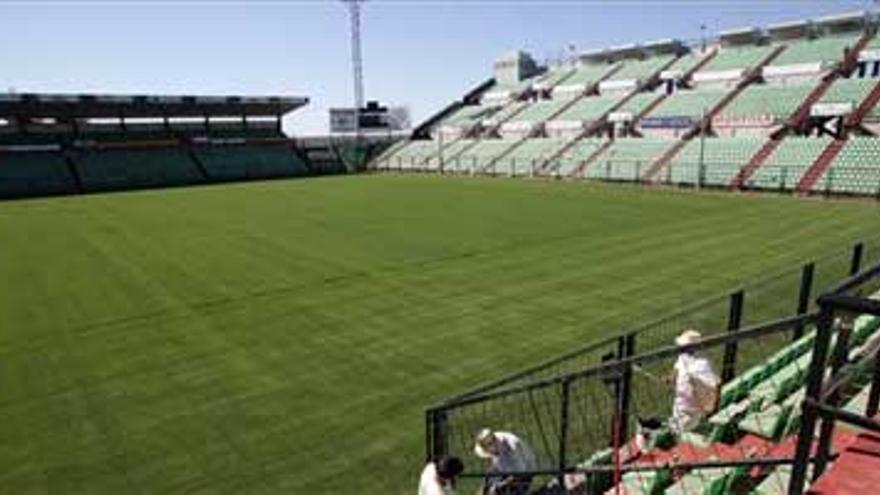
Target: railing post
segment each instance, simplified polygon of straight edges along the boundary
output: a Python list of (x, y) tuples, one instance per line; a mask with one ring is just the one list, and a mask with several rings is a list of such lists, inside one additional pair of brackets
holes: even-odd
[[(831, 451), (831, 443), (836, 419), (832, 417), (825, 417), (821, 419), (820, 434), (817, 447), (817, 457), (813, 474), (813, 480), (818, 479), (825, 470), (827, 466)], [(849, 350), (849, 341), (852, 330), (852, 324), (841, 325), (837, 329), (837, 341), (832, 358), (831, 367), (831, 376), (835, 376), (846, 363)], [(835, 392), (831, 394), (826, 400), (828, 405), (832, 407), (837, 407), (840, 401), (840, 394)]]
[(570, 378), (567, 378), (561, 382), (562, 392), (561, 416), (560, 431), (560, 441), (558, 455), (558, 479), (560, 486), (564, 486), (564, 475), (566, 468), (566, 452), (568, 440), (569, 418), (570, 392)]
[(869, 397), (866, 409), (866, 416), (872, 418), (877, 415), (879, 406), (880, 408), (880, 352), (875, 354), (874, 361), (874, 367), (871, 388), (869, 393)]
[(427, 410), (425, 416), (425, 430), (426, 450), (425, 463), (432, 462), (434, 453), (433, 450), (433, 438), (432, 434), (433, 416), (433, 410)]
[(853, 248), (852, 258), (849, 275), (851, 276), (856, 275), (860, 271), (861, 267), (862, 260), (864, 252), (864, 244), (860, 242), (856, 244)]
[[(804, 401), (801, 406), (802, 413), (796, 449), (789, 486), (789, 495), (803, 495), (809, 461), (811, 453), (818, 411), (810, 402)], [(817, 331), (806, 386), (806, 398), (818, 402), (820, 398), (827, 354), (832, 332), (833, 309), (826, 303), (820, 303), (820, 311), (817, 323)]]
[[(797, 314), (802, 315), (808, 313), (815, 269), (815, 263), (811, 262), (803, 267), (801, 281), (797, 310)], [(803, 322), (799, 322), (795, 325), (792, 340), (798, 340), (803, 336), (804, 328)]]
[(430, 413), (430, 419), (431, 423), (430, 428), (431, 441), (429, 443), (431, 450), (429, 460), (438, 459), (447, 453), (447, 448), (445, 434), (446, 412), (443, 410), (432, 410)]
[[(629, 434), (628, 430), (632, 389), (632, 366), (627, 366), (622, 371), (618, 392), (620, 413), (620, 429), (619, 434), (620, 438), (628, 438)], [(619, 346), (619, 356), (624, 359), (635, 355), (635, 347), (636, 337), (635, 333), (630, 333), (625, 336), (620, 337)]]
[[(632, 390), (632, 367), (628, 366), (621, 369), (620, 374), (614, 382), (614, 387), (615, 413), (618, 417), (620, 431), (619, 432), (620, 438), (629, 438), (629, 409)], [(617, 340), (617, 360), (625, 359), (631, 356), (635, 353), (635, 334), (630, 333), (626, 335), (621, 335)]]
[[(731, 294), (730, 299), (728, 326), (728, 332), (732, 333), (737, 331), (741, 328), (744, 300), (744, 291), (740, 290)], [(722, 382), (727, 383), (735, 377), (736, 373), (736, 364), (738, 348), (738, 343), (735, 341), (730, 341), (725, 345), (725, 349), (722, 373)]]

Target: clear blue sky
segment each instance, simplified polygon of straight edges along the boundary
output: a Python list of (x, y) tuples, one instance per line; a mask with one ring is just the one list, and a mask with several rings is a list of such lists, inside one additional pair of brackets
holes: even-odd
[[(0, 55), (0, 90), (14, 88), (19, 91), (203, 94), (285, 94), (310, 96), (312, 104), (288, 118), (285, 129), (298, 135), (326, 132), (328, 107), (351, 105), (351, 91), (347, 11), (337, 0), (291, 1), (78, 1), (0, 0), (0, 31), (4, 43)], [(711, 34), (719, 30), (872, 8), (870, 0), (798, 0), (776, 1), (738, 0), (484, 1), (371, 0), (363, 6), (363, 19), (366, 97), (410, 108), (416, 123), (491, 75), (491, 63), (496, 56), (510, 49), (524, 49), (539, 58), (558, 55), (571, 43), (581, 50), (665, 38), (697, 39), (700, 35), (699, 24), (706, 23)]]

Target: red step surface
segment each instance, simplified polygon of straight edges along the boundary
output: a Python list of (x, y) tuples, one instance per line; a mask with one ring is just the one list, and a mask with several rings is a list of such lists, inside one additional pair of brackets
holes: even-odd
[(843, 451), (831, 468), (822, 475), (818, 481), (811, 486), (807, 493), (811, 495), (863, 495), (880, 493), (880, 435), (864, 433), (857, 436), (855, 442)]
[(842, 149), (846, 142), (845, 140), (834, 140), (827, 146), (808, 170), (804, 173), (796, 189), (801, 192), (807, 193), (811, 191), (813, 186), (826, 172)]
[(731, 181), (730, 186), (734, 188), (739, 188), (746, 184), (748, 180), (758, 169), (781, 143), (782, 139), (769, 139), (762, 147), (740, 171)]

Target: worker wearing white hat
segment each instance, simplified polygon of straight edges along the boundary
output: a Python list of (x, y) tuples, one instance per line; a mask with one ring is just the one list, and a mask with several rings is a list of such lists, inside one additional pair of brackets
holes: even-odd
[[(512, 433), (500, 431), (493, 431), (487, 428), (478, 433), (475, 445), (474, 451), (477, 456), (487, 461), (489, 472), (494, 473), (499, 473), (499, 476), (490, 477), (487, 481), (484, 493), (491, 495), (514, 495), (527, 494), (531, 483), (531, 475), (526, 473), (535, 471), (537, 464), (535, 454), (527, 443)], [(520, 475), (510, 473), (525, 473)]]
[[(675, 395), (673, 405), (672, 417), (670, 421), (671, 427), (680, 433), (693, 430), (705, 416), (716, 410), (719, 394), (720, 380), (713, 370), (711, 363), (706, 357), (691, 351), (683, 351), (678, 357), (674, 367), (672, 380), (675, 386)], [(699, 341), (703, 337), (698, 331), (690, 329), (685, 331), (676, 338), (675, 343), (680, 347), (691, 345)]]

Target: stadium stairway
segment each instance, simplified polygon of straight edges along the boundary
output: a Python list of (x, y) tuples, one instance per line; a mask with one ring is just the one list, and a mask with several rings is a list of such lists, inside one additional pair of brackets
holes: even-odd
[[(538, 168), (539, 172), (546, 172), (549, 165), (563, 156), (582, 139), (588, 137), (604, 126), (609, 115), (618, 110), (634, 97), (641, 92), (655, 84), (662, 72), (672, 66), (681, 59), (681, 55), (670, 60), (668, 63), (661, 67), (644, 82), (640, 84), (632, 91), (618, 101), (597, 119), (595, 122), (564, 145), (552, 155), (540, 164)], [(639, 114), (638, 119), (645, 115), (649, 110), (655, 108), (667, 97), (664, 93), (653, 102), (644, 110)], [(582, 169), (602, 153), (597, 151), (580, 166), (578, 171), (582, 173)], [(575, 176), (575, 170), (569, 176)], [(607, 146), (603, 146), (602, 151), (603, 153)], [(561, 115), (561, 111), (556, 115)], [(547, 119), (548, 122), (553, 119)]]
[(776, 139), (771, 139), (767, 140), (763, 146), (759, 150), (739, 172), (733, 179), (729, 185), (733, 188), (741, 188), (773, 152), (775, 151), (782, 141), (782, 138)]
[(796, 188), (797, 191), (803, 193), (809, 193), (815, 184), (826, 172), (845, 145), (847, 140), (840, 140), (836, 139), (831, 141), (815, 161), (801, 178)]
[(684, 74), (681, 79), (686, 86), (690, 87), (691, 82), (694, 75), (701, 70), (713, 60), (718, 53), (717, 49), (710, 51), (707, 55)]
[(196, 166), (196, 167), (203, 180), (210, 180), (210, 176), (207, 171), (202, 161), (192, 149), (187, 149), (186, 152), (190, 159)]
[(789, 120), (789, 126), (796, 129), (800, 127), (809, 116), (811, 107), (820, 100), (836, 80), (837, 81), (842, 75), (851, 73), (858, 62), (859, 53), (863, 50), (874, 37), (874, 33), (864, 33), (849, 52), (847, 58), (843, 60), (839, 68), (826, 75), (818, 85), (813, 90), (798, 109)]
[[(797, 443), (801, 403), (804, 397), (806, 376), (811, 363), (815, 332), (811, 332), (780, 349), (766, 360), (746, 370), (723, 386), (719, 402), (721, 408), (699, 429), (702, 433), (685, 433), (677, 444), (657, 446), (641, 454), (633, 440), (621, 447), (619, 457), (622, 464), (640, 469), (624, 474), (617, 485), (607, 479), (597, 492), (612, 494), (620, 487), (620, 493), (630, 495), (676, 495), (746, 493), (765, 495), (786, 493), (791, 466), (767, 467), (701, 467), (690, 469), (668, 467), (677, 464), (692, 464), (734, 462), (750, 459), (790, 459), (794, 457)], [(849, 360), (855, 362), (867, 357), (880, 340), (880, 318), (864, 315), (857, 319), (850, 340)], [(850, 428), (837, 428), (832, 439), (834, 451), (844, 451), (856, 444), (860, 433)], [(603, 451), (587, 460), (583, 465), (610, 464), (610, 457)], [(863, 409), (867, 393), (863, 389), (846, 407)], [(816, 492), (817, 495), (829, 495), (843, 492)], [(880, 463), (880, 455), (874, 462)]]
[[(623, 67), (618, 63), (608, 71), (598, 80), (593, 83), (588, 90), (567, 102), (551, 114), (541, 122), (542, 124), (551, 121), (561, 115), (575, 105), (584, 98), (592, 94), (597, 92), (599, 85), (603, 82), (608, 80)], [(500, 160), (525, 143), (528, 138), (528, 136), (514, 143), (508, 148), (492, 159), (483, 167), (483, 171), (492, 167)], [(538, 170), (543, 170), (545, 165), (542, 163)], [(623, 99), (629, 99), (629, 95)]]
[(703, 118), (681, 137), (679, 141), (656, 160), (642, 176), (645, 181), (656, 181), (661, 175), (660, 173), (683, 148), (692, 139), (701, 132), (705, 130), (714, 117), (718, 115), (732, 101), (751, 84), (761, 76), (761, 70), (768, 65), (784, 51), (785, 46), (779, 46), (770, 52), (753, 68), (751, 72), (718, 102)]
[(851, 113), (845, 125), (850, 128), (860, 127), (868, 113), (880, 102), (880, 82), (878, 82), (865, 99), (860, 103), (855, 112)]
[(602, 155), (613, 145), (614, 141), (609, 140), (604, 143), (575, 168), (570, 172), (569, 177), (583, 177), (586, 169)]
[(807, 493), (811, 495), (844, 495), (877, 493), (880, 482), (880, 436), (875, 434), (861, 433), (850, 446), (843, 449), (839, 457), (834, 463), (810, 488)]
[(648, 105), (633, 118), (632, 122), (628, 124), (627, 132), (631, 135), (638, 137), (644, 136), (639, 132), (636, 129), (638, 122), (643, 118), (648, 115), (664, 102), (669, 95), (667, 93), (663, 93)]
[(64, 160), (67, 166), (69, 172), (71, 176), (77, 193), (82, 194), (86, 193), (82, 178), (79, 173), (77, 169), (76, 164), (72, 157), (65, 154), (64, 156)]

